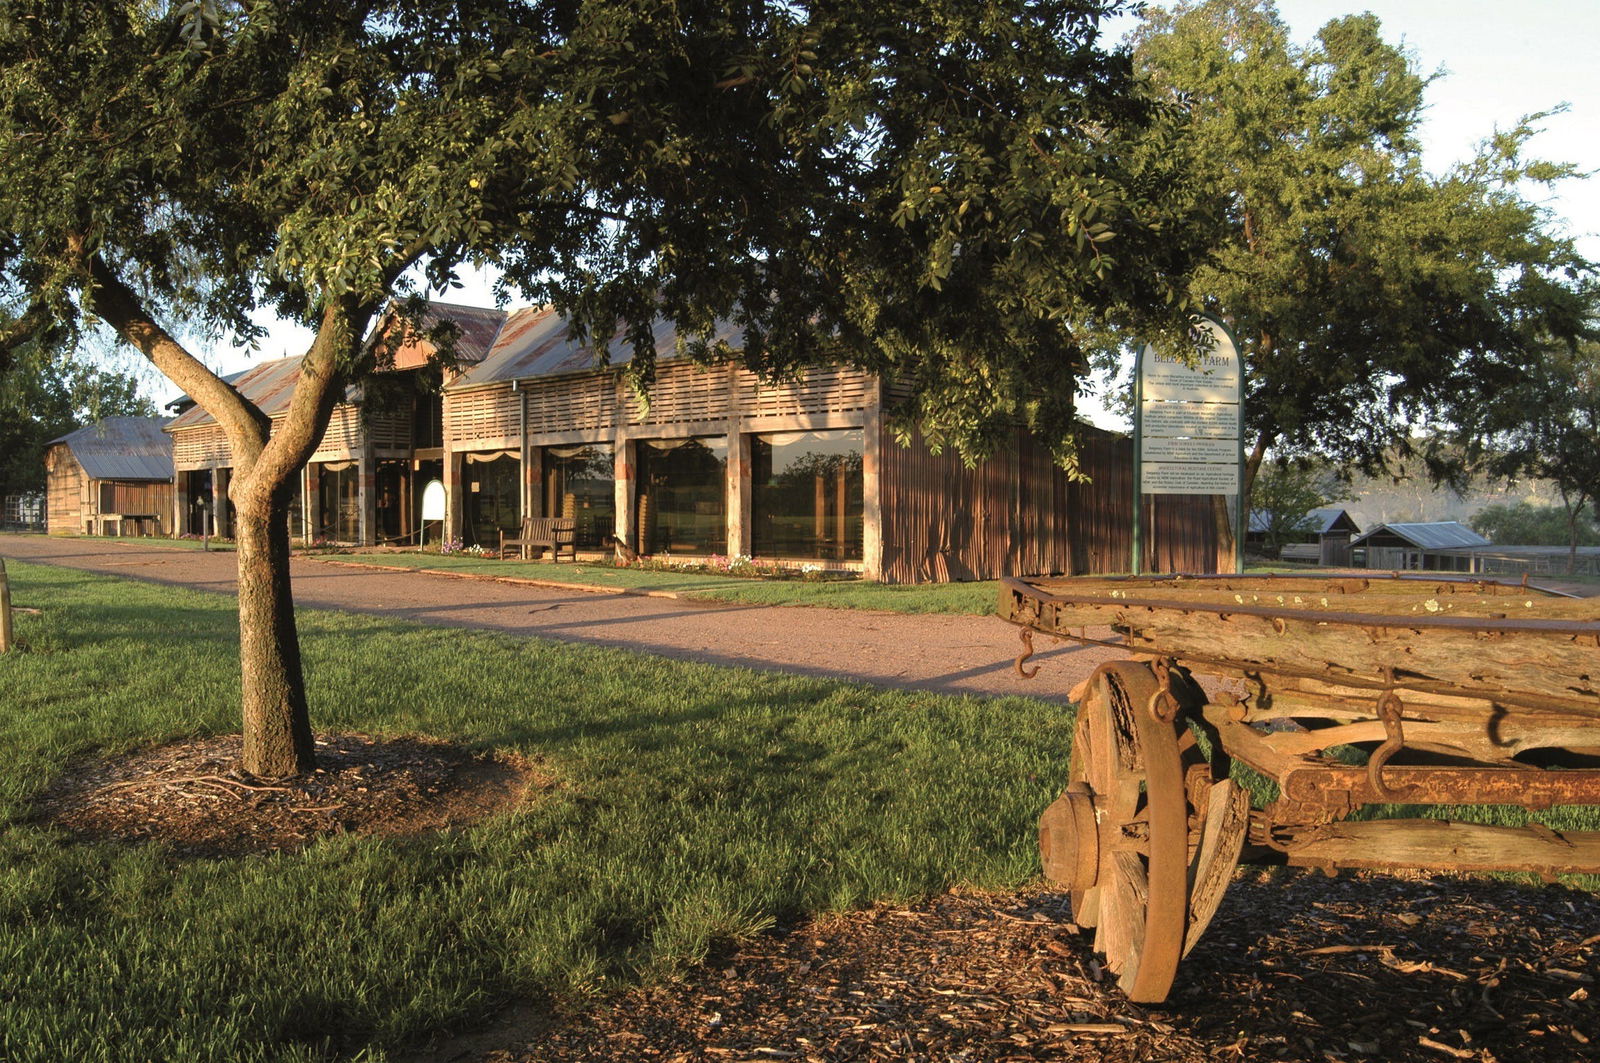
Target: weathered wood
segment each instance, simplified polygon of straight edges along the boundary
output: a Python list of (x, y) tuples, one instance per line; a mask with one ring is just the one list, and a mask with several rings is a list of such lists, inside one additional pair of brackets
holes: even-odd
[(0, 653), (8, 653), (14, 644), (14, 635), (10, 587), (4, 559), (0, 557)]
[(1464, 871), (1517, 871), (1541, 874), (1600, 873), (1600, 832), (1573, 832), (1560, 834), (1538, 825), (1516, 828), (1431, 820), (1384, 820), (1364, 822), (1344, 822), (1316, 828), (1287, 843), (1287, 862), (1292, 866), (1386, 870), (1407, 869), (1434, 869)]
[(1497, 705), (1568, 711), (1600, 717), (1600, 602), (1579, 602), (1522, 592), (1515, 594), (1438, 593), (1441, 581), (1424, 581), (1420, 603), (1409, 591), (1418, 581), (1389, 579), (1353, 581), (1353, 593), (1296, 593), (1271, 583), (1271, 593), (1247, 592), (1244, 580), (1195, 580), (1182, 581), (1006, 581), (999, 606), (1005, 619), (1069, 638), (1090, 627), (1111, 626), (1132, 652), (1174, 657), (1203, 670), (1314, 678), (1370, 689), (1392, 688), (1485, 698)]

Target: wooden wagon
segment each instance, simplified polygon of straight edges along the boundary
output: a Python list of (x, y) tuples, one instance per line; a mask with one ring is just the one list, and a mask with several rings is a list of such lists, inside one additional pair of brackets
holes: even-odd
[[(1018, 670), (1028, 676), (1033, 633), (1124, 647), (1139, 658), (1107, 664), (1071, 694), (1079, 706), (1065, 792), (1040, 817), (1039, 837), (1045, 873), (1071, 891), (1075, 922), (1093, 930), (1095, 946), (1132, 1000), (1164, 1000), (1180, 960), (1202, 935), (1240, 861), (1319, 868), (1331, 874), (1340, 868), (1600, 873), (1600, 833), (1471, 824), (1438, 819), (1349, 818), (1366, 805), (1511, 805), (1537, 811), (1560, 805), (1600, 805), (1600, 600), (1559, 597), (1523, 585), (1405, 577), (1223, 576), (1199, 577), (1004, 580), (999, 614), (1023, 628)], [(1232, 768), (1237, 760), (1276, 786), (1276, 796), (1255, 808)]]

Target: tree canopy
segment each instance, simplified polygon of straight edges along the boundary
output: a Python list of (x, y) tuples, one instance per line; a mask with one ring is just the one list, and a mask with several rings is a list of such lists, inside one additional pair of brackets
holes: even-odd
[(1282, 456), (1315, 454), (1372, 471), (1397, 447), (1405, 450), (1412, 426), (1459, 415), (1459, 403), (1514, 380), (1555, 338), (1579, 335), (1584, 327), (1582, 287), (1590, 267), (1544, 207), (1523, 195), (1525, 184), (1573, 176), (1572, 168), (1530, 159), (1525, 153), (1539, 116), (1487, 138), (1476, 157), (1437, 177), (1424, 170), (1417, 138), (1427, 78), (1400, 47), (1384, 41), (1377, 18), (1360, 14), (1330, 21), (1308, 45), (1296, 45), (1267, 0), (1207, 0), (1153, 11), (1137, 37), (1137, 64), (1171, 99), (1185, 101), (1193, 126), (1180, 145), (1183, 166), (1194, 173), (1189, 211), (1209, 225), (1213, 255), (1191, 278), (1189, 293), (1233, 322), (1248, 369), (1246, 408), (1252, 474), (1269, 447)]
[[(311, 743), (288, 587), (286, 511), (294, 473), (312, 452), (344, 383), (371, 367), (363, 337), (386, 301), (424, 285), (443, 287), (465, 263), (497, 267), (507, 288), (562, 309), (582, 331), (633, 345), (632, 376), (647, 383), (652, 370), (651, 320), (667, 316), (698, 358), (736, 357), (772, 375), (824, 360), (852, 363), (906, 383), (903, 423), (975, 457), (1021, 423), (1037, 429), (1068, 460), (1082, 323), (1119, 321), (1148, 334), (1178, 334), (1190, 248), (1174, 209), (1184, 178), (1161, 151), (1133, 151), (1172, 135), (1171, 111), (1141, 93), (1127, 55), (1101, 48), (1096, 24), (1116, 0), (920, 0), (754, 3), (743, 0), (207, 0), (203, 2), (0, 0), (0, 298), (17, 318), (76, 327), (85, 313), (103, 319), (216, 418), (230, 442), (238, 529), (246, 768), (277, 774), (309, 767)], [(274, 424), (211, 372), (183, 336), (252, 340), (262, 310), (301, 320), (315, 329), (286, 417)], [(707, 340), (718, 318), (743, 329), (742, 351), (719, 349)]]

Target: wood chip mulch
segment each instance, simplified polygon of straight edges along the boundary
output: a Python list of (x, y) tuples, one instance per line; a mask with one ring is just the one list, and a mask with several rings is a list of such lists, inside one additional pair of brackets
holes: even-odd
[(415, 1059), (488, 1063), (842, 1061), (1120, 1061), (1273, 1060), (1326, 1062), (1343, 1060), (1591, 1063), (1600, 1057), (1600, 1018), (1595, 981), (1600, 941), (1600, 905), (1593, 894), (1557, 886), (1540, 889), (1498, 880), (1356, 875), (1330, 880), (1316, 873), (1241, 871), (1208, 935), (1183, 964), (1170, 1001), (1148, 1008), (1128, 1003), (1068, 919), (1068, 903), (1058, 894), (948, 895), (913, 908), (880, 908), (801, 926), (757, 940), (708, 963), (677, 984), (636, 990), (585, 1009), (547, 1016), (487, 1052), (483, 1032), (460, 1042), (433, 1046)]
[(405, 835), (467, 824), (522, 801), (531, 787), (547, 783), (529, 762), (502, 753), (484, 754), (421, 737), (384, 738), (348, 733), (317, 737), (318, 768), (308, 775), (281, 781), (255, 779), (236, 768), (243, 741), (239, 735), (187, 740), (112, 758), (71, 765), (35, 803), (34, 819), (60, 826), (81, 839), (164, 843), (178, 857), (212, 857), (300, 849), (317, 837), (343, 833)]

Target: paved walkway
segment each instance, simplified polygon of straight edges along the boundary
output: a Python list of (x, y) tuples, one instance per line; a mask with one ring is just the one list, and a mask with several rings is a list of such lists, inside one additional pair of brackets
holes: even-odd
[[(464, 578), (297, 558), (291, 564), (297, 605), (393, 617), (435, 625), (475, 628), (637, 650), (681, 659), (858, 680), (885, 686), (987, 696), (1019, 694), (1059, 698), (1116, 651), (1039, 640), (1035, 662), (1045, 665), (1035, 681), (1018, 680), (1012, 664), (1020, 649), (1016, 628), (994, 617), (906, 614), (807, 607), (753, 606), (537, 586), (486, 579)], [(234, 554), (80, 538), (0, 534), (0, 556), (227, 594), (235, 591)]]

